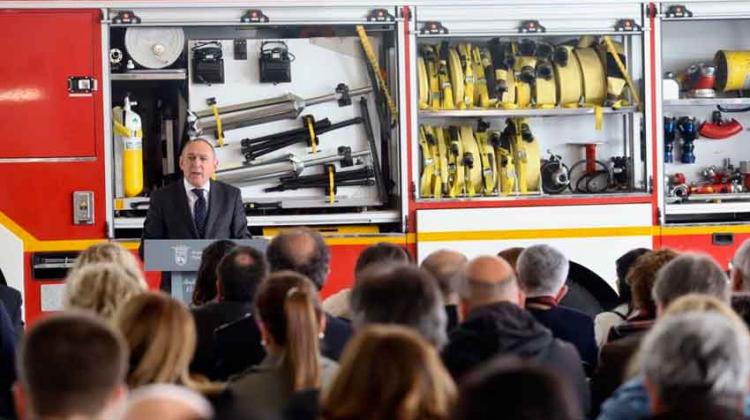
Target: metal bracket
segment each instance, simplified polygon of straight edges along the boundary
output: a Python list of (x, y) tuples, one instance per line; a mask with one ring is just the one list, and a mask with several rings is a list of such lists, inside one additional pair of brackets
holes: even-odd
[(387, 9), (374, 9), (369, 12), (367, 17), (367, 21), (384, 22), (395, 22), (395, 17), (390, 13), (389, 13)]
[(345, 83), (341, 83), (336, 86), (335, 92), (340, 95), (338, 102), (339, 107), (348, 106), (352, 104), (349, 88)]
[(90, 76), (69, 76), (67, 82), (68, 86), (67, 87), (68, 92), (72, 94), (88, 94), (93, 92), (97, 90), (97, 80)]
[(441, 22), (437, 21), (426, 21), (420, 30), (420, 34), (433, 34), (431, 35), (440, 34), (447, 34), (449, 33), (448, 29), (443, 26)]
[(241, 23), (265, 23), (269, 22), (269, 18), (259, 9), (251, 9), (246, 12), (241, 18)]
[(131, 11), (127, 10), (118, 11), (117, 15), (111, 20), (115, 24), (141, 24), (141, 18), (136, 15)]
[(665, 14), (666, 18), (686, 18), (693, 17), (693, 13), (689, 10), (683, 5), (670, 5)]
[(634, 19), (621, 19), (617, 21), (614, 27), (615, 31), (622, 32), (630, 32), (639, 31), (643, 28), (636, 23)]
[(523, 20), (517, 31), (520, 33), (541, 33), (546, 32), (546, 27), (540, 24), (539, 20)]

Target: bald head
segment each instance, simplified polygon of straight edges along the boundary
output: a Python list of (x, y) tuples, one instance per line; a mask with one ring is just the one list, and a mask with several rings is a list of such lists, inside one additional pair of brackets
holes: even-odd
[(204, 397), (185, 387), (169, 384), (156, 384), (138, 388), (132, 392), (123, 419), (128, 420), (144, 420), (157, 418), (161, 420), (200, 420), (213, 418), (213, 410), (210, 404)]
[(441, 292), (446, 303), (455, 302), (457, 293), (458, 283), (458, 277), (464, 268), (468, 260), (463, 254), (452, 250), (443, 249), (434, 252), (427, 256), (421, 265), (421, 268), (431, 273), (437, 281)]
[(499, 257), (486, 255), (478, 257), (468, 262), (461, 278), (461, 285), (459, 292), (465, 312), (479, 306), (505, 301), (517, 304), (521, 302), (518, 285), (512, 268), (508, 262)]
[(304, 275), (311, 279), (318, 289), (322, 288), (329, 272), (330, 252), (322, 236), (316, 231), (306, 228), (299, 228), (285, 231), (275, 237), (269, 244), (266, 253), (271, 272), (290, 270)]

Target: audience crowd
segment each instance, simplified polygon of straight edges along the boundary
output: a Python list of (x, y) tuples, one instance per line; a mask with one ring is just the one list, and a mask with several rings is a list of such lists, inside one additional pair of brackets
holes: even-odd
[(591, 318), (589, 309), (560, 304), (575, 284), (565, 250), (543, 244), (500, 250), (497, 255), (466, 256), (455, 250), (437, 250), (417, 264), (403, 247), (387, 243), (374, 244), (362, 251), (351, 274), (351, 286), (323, 299), (320, 293), (330, 273), (330, 250), (317, 230), (298, 228), (280, 232), (263, 252), (222, 239), (205, 248), (189, 305), (161, 292), (149, 291), (141, 266), (134, 254), (115, 243), (95, 244), (81, 253), (65, 279), (64, 309), (25, 326), (20, 315), (20, 294), (0, 280), (0, 419), (206, 420), (211, 419), (327, 420), (642, 419), (746, 419), (750, 413), (750, 239), (736, 250), (728, 273), (706, 255), (663, 249), (633, 249), (614, 261), (619, 304)]

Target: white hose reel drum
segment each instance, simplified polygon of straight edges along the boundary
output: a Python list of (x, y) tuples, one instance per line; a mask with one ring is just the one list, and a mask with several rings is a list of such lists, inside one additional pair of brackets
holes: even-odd
[(125, 38), (125, 46), (130, 57), (138, 64), (145, 68), (152, 69), (163, 69), (173, 64), (180, 56), (184, 50), (185, 40), (185, 34), (181, 28), (162, 28), (140, 27), (131, 27), (126, 29)]

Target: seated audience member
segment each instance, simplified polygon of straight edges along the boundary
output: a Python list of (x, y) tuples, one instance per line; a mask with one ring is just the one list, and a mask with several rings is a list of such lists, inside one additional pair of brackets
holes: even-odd
[(380, 420), (387, 419), (410, 420), (440, 420), (449, 418), (456, 396), (455, 385), (443, 366), (434, 348), (412, 330), (394, 325), (374, 325), (365, 327), (357, 333), (342, 357), (342, 364), (334, 382), (322, 398), (321, 418), (325, 420)]
[[(657, 325), (661, 314), (679, 298), (689, 294), (695, 294), (716, 298), (726, 306), (729, 301), (729, 283), (725, 274), (712, 258), (702, 255), (686, 253), (679, 256), (668, 263), (658, 271), (653, 293), (657, 308)], [(643, 403), (647, 399), (642, 377), (635, 377), (621, 385), (614, 394), (601, 405), (601, 413), (599, 418), (612, 420), (617, 419), (642, 418), (649, 416), (648, 405)], [(630, 355), (623, 364), (622, 372), (623, 378), (629, 360), (636, 352), (642, 340), (642, 336), (633, 336)], [(615, 342), (623, 342), (632, 340), (628, 337)], [(596, 387), (596, 381), (591, 385)]]
[(21, 419), (114, 419), (124, 404), (127, 391), (124, 381), (127, 364), (127, 348), (120, 334), (100, 318), (90, 314), (69, 312), (50, 316), (35, 323), (22, 340), (17, 361), (18, 373), (18, 382), (14, 390), (16, 408)]
[(22, 307), (22, 298), (19, 291), (12, 287), (8, 286), (7, 282), (1, 269), (0, 272), (0, 302), (5, 308), (10, 318), (11, 323), (19, 339), (20, 339), (23, 333), (24, 324), (21, 311)]
[[(305, 228), (297, 228), (283, 231), (271, 240), (266, 250), (266, 256), (271, 272), (290, 270), (303, 275), (310, 279), (318, 291), (322, 288), (329, 273), (330, 251), (323, 238), (318, 232)], [(254, 316), (247, 316), (216, 329), (216, 338), (219, 349), (219, 364), (224, 375), (234, 374), (258, 363), (264, 358), (265, 352), (260, 344), (260, 333)], [(351, 327), (349, 322), (324, 312), (326, 319), (326, 333), (321, 344), (322, 354), (329, 359), (338, 360), (345, 345), (351, 335)]]
[(132, 272), (121, 265), (114, 262), (107, 263), (94, 263), (84, 265), (80, 268), (71, 269), (65, 281), (64, 306), (65, 310), (76, 309), (92, 311), (108, 320), (112, 320), (118, 308), (122, 305), (131, 297), (146, 292), (147, 286), (142, 277), (134, 276)]
[(255, 299), (255, 306), (266, 351), (266, 356), (262, 363), (233, 378), (228, 387), (231, 405), (236, 413), (241, 417), (265, 418), (279, 414), (289, 402), (293, 393), (309, 390), (324, 389), (332, 382), (338, 366), (335, 362), (320, 355), (319, 340), (324, 334), (326, 323), (319, 301), (317, 291), (312, 282), (302, 275), (289, 271), (281, 271), (273, 274), (261, 284)]
[(196, 352), (191, 363), (191, 372), (201, 374), (211, 379), (225, 379), (218, 370), (217, 363), (217, 352), (214, 334), (215, 329), (222, 325), (239, 319), (251, 313), (253, 300), (258, 286), (264, 280), (268, 273), (267, 264), (262, 253), (250, 247), (241, 246), (235, 248), (230, 252), (218, 263), (217, 272), (217, 278), (218, 300), (210, 302), (192, 310), (196, 326), (197, 340)]
[(197, 272), (191, 302), (194, 307), (198, 307), (207, 303), (214, 301), (217, 297), (217, 276), (216, 271), (221, 259), (237, 246), (235, 242), (226, 239), (222, 239), (214, 242), (202, 250), (200, 265)]
[(126, 302), (117, 313), (115, 323), (124, 336), (130, 350), (129, 368), (127, 378), (128, 386), (133, 389), (150, 384), (164, 383), (169, 384), (181, 384), (207, 395), (216, 395), (222, 390), (218, 384), (199, 382), (189, 376), (188, 367), (196, 348), (196, 335), (194, 321), (188, 309), (180, 302), (163, 293), (150, 292), (135, 296)]
[[(406, 263), (410, 262), (409, 254), (400, 246), (388, 243), (379, 243), (368, 247), (361, 252), (355, 264), (354, 273), (354, 283), (364, 270), (371, 265), (382, 265), (392, 263)], [(345, 288), (327, 298), (323, 302), (323, 309), (329, 314), (349, 320), (351, 320), (351, 310), (349, 305), (351, 290), (350, 288)]]
[(368, 324), (396, 324), (412, 328), (439, 349), (447, 342), (446, 331), (446, 316), (442, 299), (436, 282), (429, 273), (409, 264), (399, 264), (390, 266), (376, 267), (366, 270), (356, 282), (351, 297), (351, 306), (353, 313), (353, 324), (356, 330)]
[(525, 297), (518, 285), (511, 266), (501, 258), (493, 256), (480, 256), (470, 261), (460, 279), (459, 291), (463, 321), (450, 335), (449, 343), (443, 351), (443, 361), (450, 372), (459, 382), (471, 369), (499, 355), (514, 355), (549, 368), (556, 372), (576, 390), (576, 395), (583, 411), (587, 413), (589, 405), (589, 392), (580, 357), (572, 344), (554, 338), (551, 332), (522, 307)]
[(201, 395), (185, 387), (171, 384), (156, 384), (144, 386), (135, 390), (130, 394), (122, 420), (149, 420), (153, 419), (164, 420), (213, 420), (213, 410), (209, 402)]
[(730, 273), (730, 277), (732, 289), (733, 292), (750, 292), (750, 240), (745, 240), (737, 249), (730, 263), (731, 268)]
[(535, 364), (510, 356), (497, 358), (484, 364), (468, 375), (461, 385), (456, 412), (454, 420), (492, 420), (501, 418), (505, 420), (578, 420), (584, 418), (576, 402), (575, 395), (566, 382), (553, 372)]
[(508, 262), (513, 269), (515, 275), (517, 276), (517, 262), (520, 255), (524, 249), (523, 247), (511, 247), (498, 252), (497, 256), (503, 259)]
[(525, 249), (519, 257), (517, 268), (519, 285), (526, 296), (525, 307), (539, 322), (551, 330), (555, 337), (571, 343), (576, 346), (583, 362), (587, 374), (592, 374), (597, 363), (598, 351), (594, 336), (593, 319), (582, 312), (558, 304), (567, 291), (566, 281), (569, 267), (568, 259), (556, 249), (547, 245), (534, 245)]
[(599, 364), (592, 380), (592, 399), (594, 407), (598, 407), (625, 379), (625, 367), (637, 348), (642, 338), (653, 325), (656, 314), (656, 306), (652, 294), (658, 270), (679, 255), (668, 247), (652, 252), (646, 253), (637, 259), (627, 276), (627, 280), (631, 288), (631, 302), (632, 312), (626, 323), (614, 327), (610, 332), (610, 341), (601, 347)]
[(652, 294), (657, 271), (680, 254), (668, 248), (664, 248), (659, 250), (645, 254), (637, 259), (626, 278), (631, 290), (631, 313), (625, 322), (611, 329), (608, 334), (607, 342), (611, 342), (631, 335), (644, 334), (653, 324), (656, 314), (656, 306)]
[(12, 385), (16, 380), (16, 373), (14, 364), (16, 355), (16, 345), (19, 338), (16, 331), (13, 328), (10, 317), (5, 309), (4, 304), (0, 301), (0, 418), (6, 418), (11, 419), (16, 417), (13, 405), (13, 400), (11, 392)]
[(458, 304), (459, 298), (456, 289), (457, 278), (460, 274), (468, 260), (464, 255), (458, 252), (444, 249), (436, 251), (430, 254), (422, 261), (421, 268), (432, 274), (436, 280), (444, 301), (447, 318), (447, 332), (451, 331), (460, 323), (458, 308)]
[(68, 272), (68, 276), (74, 272), (89, 265), (100, 263), (113, 263), (121, 267), (139, 283), (143, 282), (145, 284), (144, 274), (138, 261), (134, 254), (115, 242), (102, 242), (91, 246), (81, 252), (76, 259), (73, 266)]
[(611, 310), (599, 313), (594, 319), (594, 328), (597, 345), (601, 348), (606, 342), (610, 329), (614, 326), (625, 323), (632, 311), (631, 304), (631, 290), (626, 278), (633, 265), (640, 256), (652, 252), (651, 250), (644, 248), (638, 248), (627, 252), (621, 256), (616, 260), (616, 270), (617, 276), (616, 283), (619, 299), (619, 305)]
[(746, 328), (717, 313), (703, 313), (693, 312), (676, 315), (668, 315), (658, 322), (644, 339), (639, 358), (646, 389), (650, 398), (650, 407), (655, 419), (743, 419), (743, 403), (748, 391), (748, 384), (750, 380), (750, 339)]

